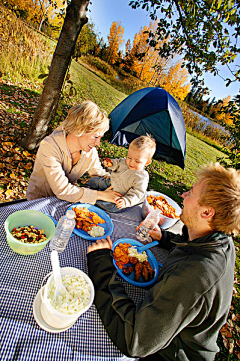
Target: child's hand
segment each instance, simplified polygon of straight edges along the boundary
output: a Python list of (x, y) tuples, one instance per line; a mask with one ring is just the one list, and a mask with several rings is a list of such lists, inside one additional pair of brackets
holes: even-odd
[(104, 167), (112, 167), (113, 165), (113, 163), (111, 159), (107, 157), (106, 157), (103, 163), (104, 165)]
[(122, 209), (125, 208), (125, 203), (124, 199), (120, 198), (116, 200), (116, 205), (118, 209)]

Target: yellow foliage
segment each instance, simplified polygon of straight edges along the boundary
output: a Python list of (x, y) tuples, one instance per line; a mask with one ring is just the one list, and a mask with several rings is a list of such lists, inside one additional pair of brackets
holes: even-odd
[(231, 99), (231, 98), (230, 94), (227, 98), (223, 98), (222, 103), (223, 104), (219, 103), (214, 107), (216, 111), (215, 118), (220, 121), (224, 122), (229, 125), (230, 125), (233, 123), (233, 119), (231, 115), (231, 114), (225, 112), (224, 109), (228, 104)]
[(138, 32), (135, 36), (132, 48), (130, 48), (130, 44), (127, 42), (126, 51), (127, 53), (126, 60), (131, 60), (131, 70), (135, 72), (138, 78), (145, 84), (153, 86), (160, 86), (167, 90), (171, 94), (176, 97), (183, 100), (189, 92), (191, 87), (189, 82), (187, 83), (189, 76), (187, 69), (181, 68), (182, 61), (179, 61), (173, 65), (169, 69), (170, 63), (175, 60), (160, 57), (158, 53), (159, 47), (163, 46), (163, 43), (169, 41), (167, 40), (160, 42), (158, 40), (156, 48), (151, 47), (148, 42), (149, 32), (156, 33), (157, 23), (149, 23), (149, 27), (146, 26)]
[(170, 67), (170, 69), (166, 75), (161, 79), (160, 84), (161, 86), (173, 96), (183, 101), (189, 92), (191, 87), (190, 83), (185, 83), (187, 82), (189, 78), (189, 74), (186, 68), (181, 68), (182, 60), (180, 60)]
[(63, 0), (56, 0), (53, 2), (46, 0), (9, 0), (8, 5), (9, 9), (13, 9), (15, 13), (21, 13), (22, 18), (30, 22), (40, 30), (45, 19), (46, 21), (55, 28), (61, 28), (63, 23), (63, 18), (58, 16), (60, 9), (63, 10), (66, 8), (66, 2)]
[(149, 27), (145, 26), (144, 29), (140, 29), (139, 33), (135, 35), (133, 46), (130, 53), (133, 63), (132, 70), (136, 72), (138, 78), (143, 81), (149, 84), (153, 79), (155, 72), (156, 72), (154, 68), (160, 60), (157, 51), (153, 48), (147, 43), (148, 37), (149, 37), (148, 32), (149, 31), (155, 32), (157, 24), (156, 22), (154, 23), (150, 23)]
[(110, 29), (110, 33), (108, 36), (108, 45), (109, 43), (107, 50), (107, 62), (113, 64), (118, 60), (119, 56), (118, 54), (120, 45), (122, 45), (124, 41), (122, 38), (123, 38), (124, 28), (121, 24), (121, 22), (113, 22), (111, 27)]

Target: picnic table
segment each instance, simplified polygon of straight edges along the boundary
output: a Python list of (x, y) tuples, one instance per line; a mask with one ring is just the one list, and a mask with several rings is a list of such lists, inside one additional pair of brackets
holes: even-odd
[[(1, 312), (0, 319), (0, 352), (2, 361), (19, 360), (24, 361), (28, 360), (55, 361), (100, 360), (104, 361), (125, 360), (134, 360), (123, 355), (113, 344), (106, 332), (94, 304), (68, 329), (63, 332), (56, 332), (41, 328), (41, 317), (35, 308), (35, 317), (33, 311), (33, 304), (36, 309), (36, 298), (39, 293), (44, 277), (52, 271), (49, 244), (40, 252), (33, 255), (26, 256), (18, 254), (12, 251), (7, 242), (4, 227), (4, 222), (11, 213), (20, 210), (30, 209), (49, 214), (57, 220), (64, 214), (71, 204), (53, 197), (49, 197), (30, 201), (15, 202), (7, 204), (1, 204), (0, 233), (0, 262), (1, 266), (0, 277), (0, 308)], [(136, 206), (119, 213), (109, 213), (114, 225), (114, 229), (111, 238), (113, 242), (121, 238), (129, 238), (136, 239), (136, 228), (142, 220), (141, 206)], [(59, 254), (60, 267), (74, 267), (88, 273), (86, 257), (87, 249), (91, 242), (74, 234), (70, 239), (65, 251)], [(135, 303), (142, 300), (147, 292), (145, 288), (136, 287), (120, 278), (124, 284), (126, 291)], [(167, 251), (155, 246), (152, 251), (159, 262), (163, 262), (167, 256)], [(178, 221), (170, 230), (176, 233), (181, 231), (182, 222)]]

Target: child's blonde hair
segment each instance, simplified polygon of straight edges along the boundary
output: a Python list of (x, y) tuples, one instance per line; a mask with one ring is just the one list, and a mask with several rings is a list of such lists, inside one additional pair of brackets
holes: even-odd
[(94, 102), (87, 100), (81, 103), (81, 104), (71, 107), (65, 120), (61, 124), (64, 128), (68, 135), (70, 133), (77, 136), (81, 136), (87, 133), (98, 133), (96, 132), (105, 133), (109, 128), (109, 120), (104, 110), (101, 110)]
[(140, 150), (145, 150), (145, 148), (149, 155), (149, 159), (151, 159), (153, 156), (156, 150), (156, 142), (154, 138), (149, 134), (144, 135), (146, 136), (143, 135), (139, 137), (134, 139), (129, 145), (130, 146), (136, 148)]
[(206, 206), (213, 207), (215, 211), (215, 214), (210, 224), (213, 231), (219, 231), (224, 232), (227, 234), (232, 234), (236, 235), (240, 230), (240, 172), (232, 168), (225, 168), (218, 163), (214, 165), (211, 163), (209, 167), (204, 167), (200, 170), (196, 172), (198, 180), (204, 184), (200, 198), (198, 202), (200, 206)]

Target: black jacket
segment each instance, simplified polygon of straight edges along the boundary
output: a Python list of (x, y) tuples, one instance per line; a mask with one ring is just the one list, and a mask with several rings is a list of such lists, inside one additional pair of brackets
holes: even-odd
[(218, 232), (189, 242), (187, 229), (184, 225), (182, 236), (163, 231), (161, 246), (167, 249), (172, 249), (164, 264), (157, 281), (151, 288), (143, 301), (135, 305), (125, 292), (122, 282), (115, 280), (116, 271), (112, 263), (112, 250), (97, 250), (88, 254), (88, 262), (89, 274), (95, 286), (95, 304), (105, 327), (110, 337), (114, 343), (125, 355), (133, 357), (143, 357), (154, 354), (165, 360), (188, 360), (193, 361), (204, 360), (213, 361), (218, 349), (216, 342), (219, 330), (226, 321), (231, 303), (234, 277), (235, 250), (232, 238)]

